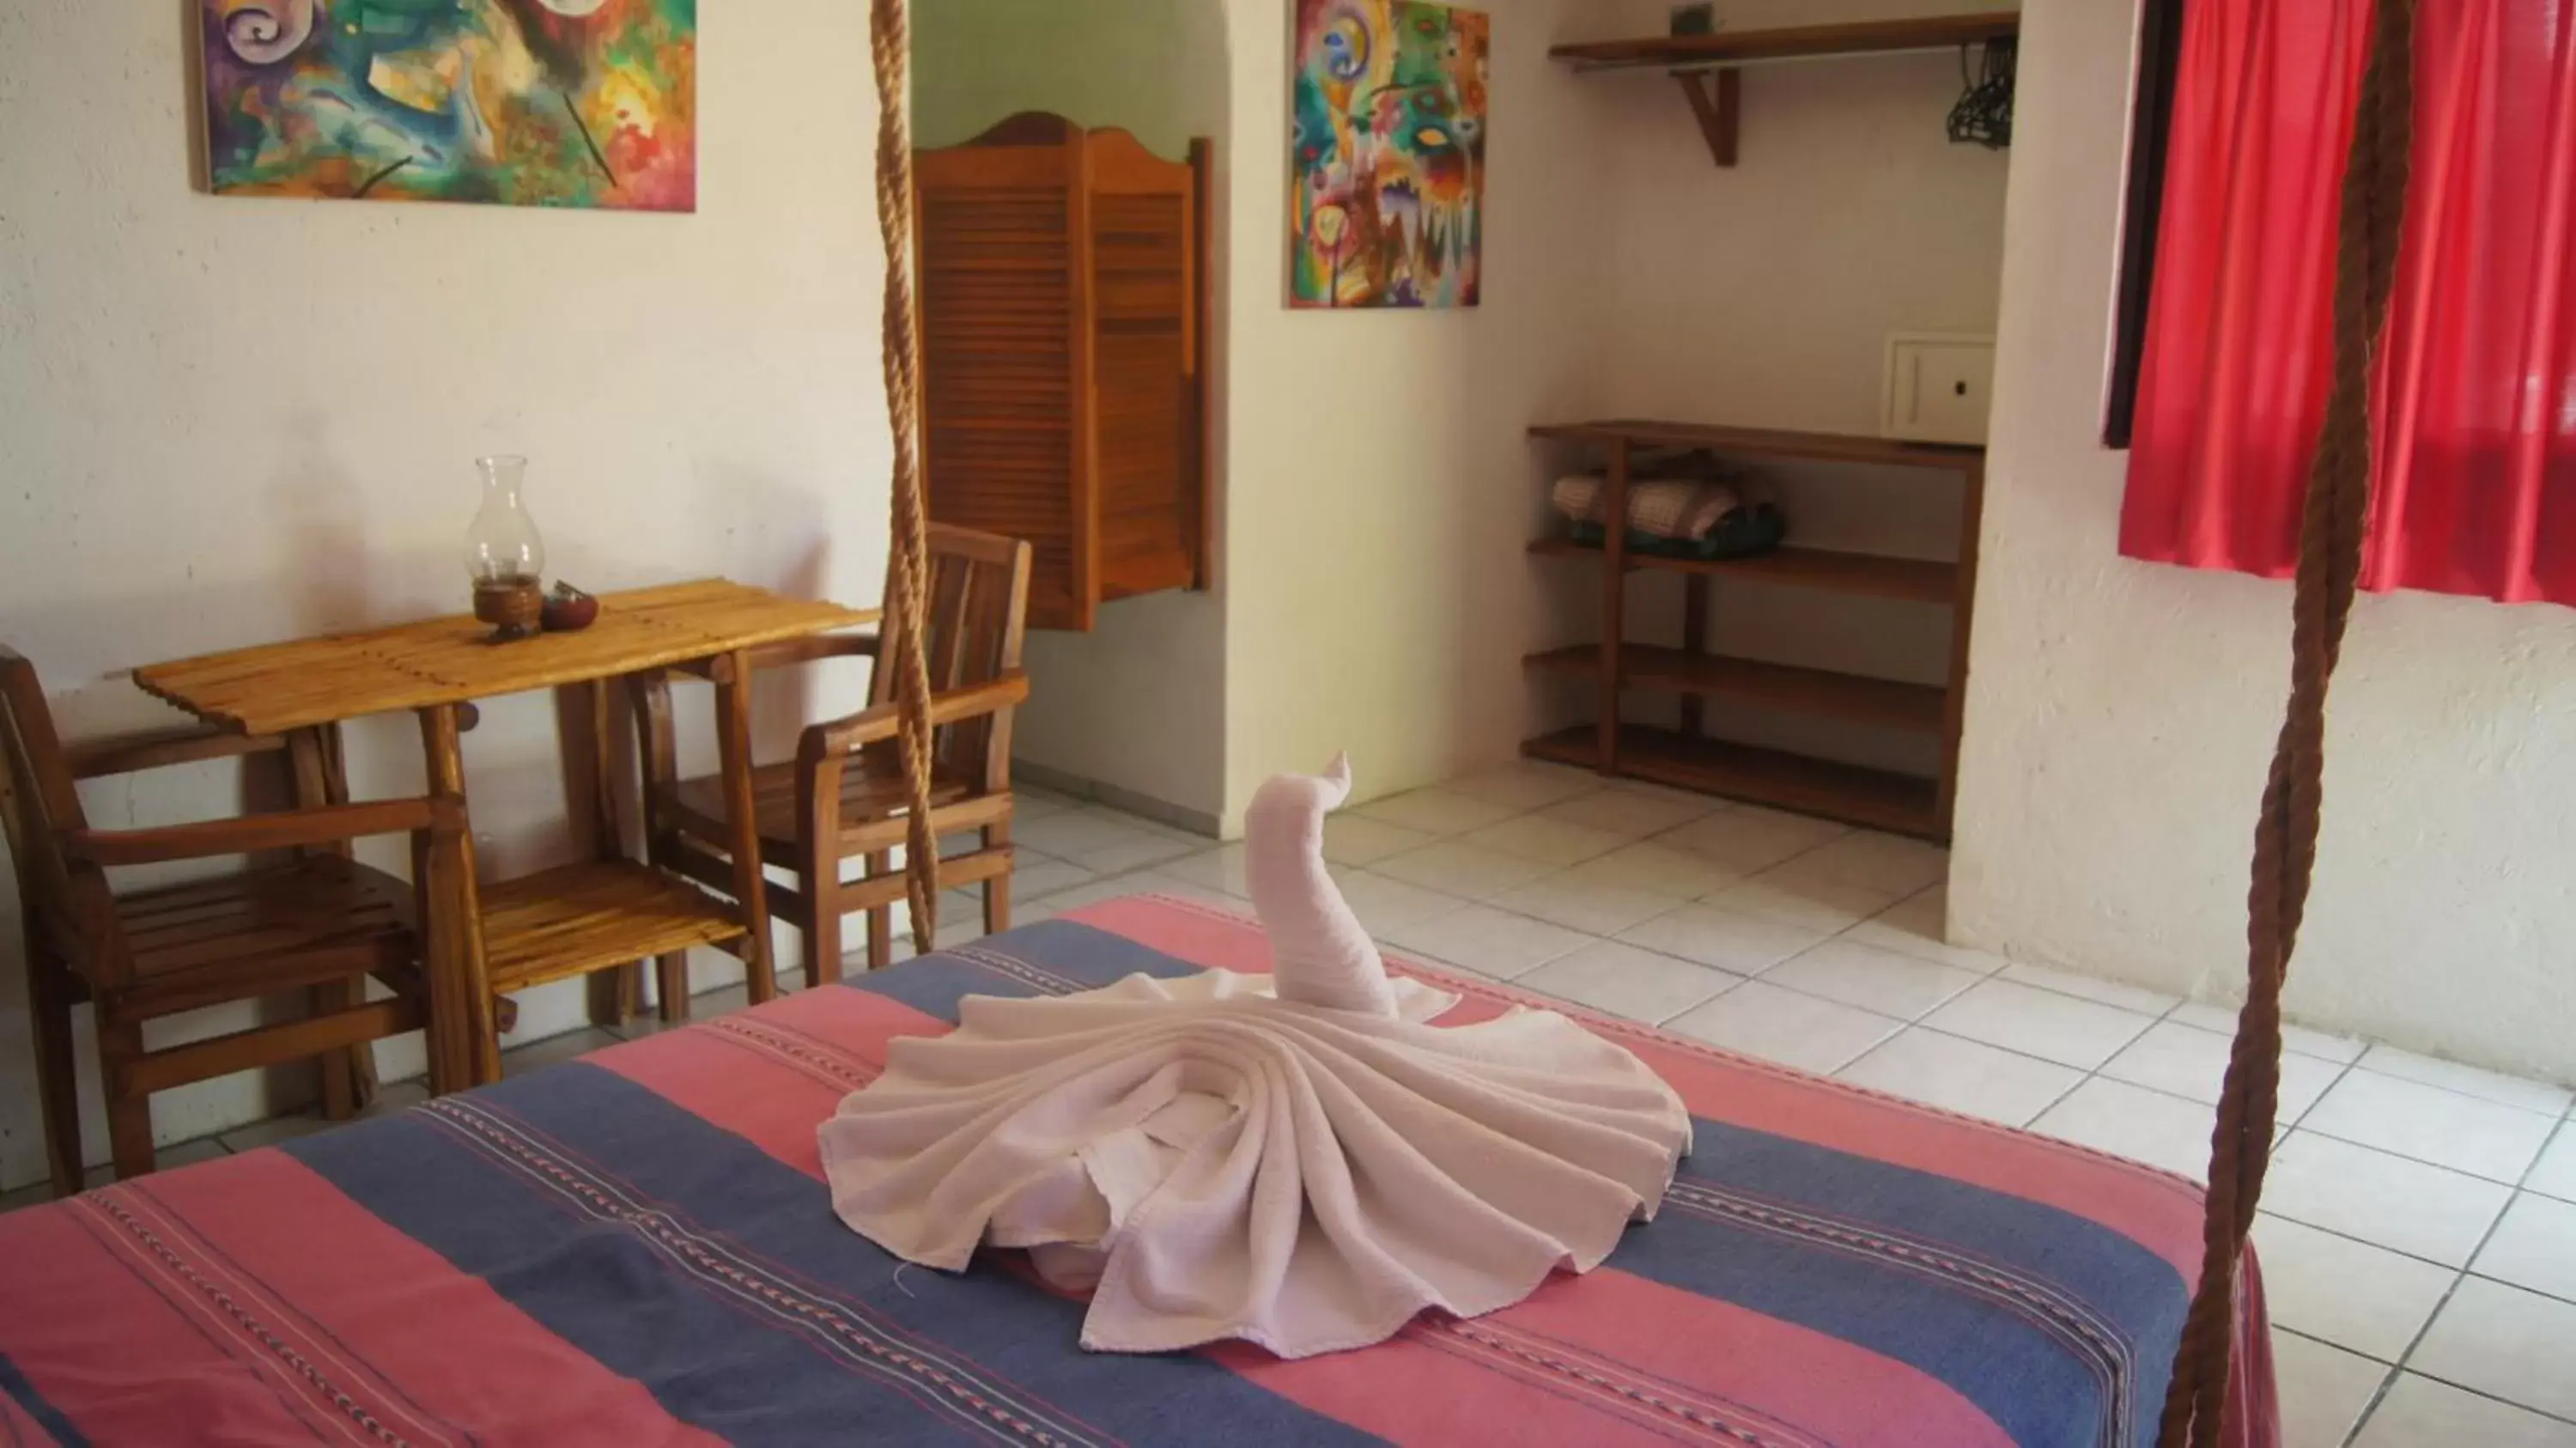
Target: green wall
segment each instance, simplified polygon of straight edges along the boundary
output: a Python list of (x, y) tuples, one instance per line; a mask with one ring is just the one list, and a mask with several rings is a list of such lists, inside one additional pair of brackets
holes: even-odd
[(914, 9), (914, 121), (917, 144), (936, 147), (961, 143), (1017, 111), (1034, 110), (1061, 114), (1089, 128), (1127, 128), (1156, 153), (1178, 159), (1193, 136), (1214, 135), (1223, 128), (1228, 78), (1221, 7), (1213, 0), (917, 0)]

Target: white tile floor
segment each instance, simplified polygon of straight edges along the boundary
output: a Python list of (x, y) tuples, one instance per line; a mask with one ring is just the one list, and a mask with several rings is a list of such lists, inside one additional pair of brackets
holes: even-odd
[[(1329, 822), (1325, 849), (1359, 918), (1397, 953), (1425, 957), (1862, 1085), (2201, 1175), (2233, 1013), (1953, 947), (1942, 941), (1943, 852), (1924, 844), (1543, 765), (1519, 764), (1362, 807)], [(2289, 1448), (2576, 1447), (2576, 1180), (2576, 1093), (2372, 1045), (2294, 1029), (2283, 1077), (2281, 1131), (2259, 1225)], [(1157, 891), (1247, 909), (1240, 846), (1221, 847), (1131, 815), (1030, 791), (1019, 830), (1018, 924), (1125, 894)], [(165, 1151), (165, 1164), (323, 1129), (291, 1117)], [(618, 1038), (587, 1030), (511, 1052), (512, 1071), (540, 1069)], [(941, 944), (973, 938), (981, 918), (965, 896), (947, 897)], [(699, 1000), (700, 1019), (740, 1003), (739, 989)]]

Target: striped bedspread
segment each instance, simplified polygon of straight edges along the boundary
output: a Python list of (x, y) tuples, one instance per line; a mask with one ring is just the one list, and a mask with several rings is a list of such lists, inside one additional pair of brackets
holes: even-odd
[[(1074, 1346), (1082, 1304), (1045, 1292), (1009, 1253), (956, 1277), (901, 1265), (836, 1222), (820, 1178), (814, 1127), (879, 1069), (890, 1037), (946, 1030), (964, 994), (1074, 993), (1135, 973), (1264, 968), (1264, 945), (1250, 924), (1190, 904), (1128, 899), (384, 1119), (0, 1217), (0, 1443), (758, 1444), (1714, 1444), (1784, 1448), (2047, 1448), (2150, 1443), (2198, 1249), (2199, 1191), (2156, 1170), (1833, 1085), (1604, 1018), (1583, 1017), (1667, 1075), (1698, 1117), (1697, 1142), (1662, 1212), (1595, 1274), (1558, 1278), (1517, 1308), (1472, 1322), (1424, 1318), (1381, 1347), (1291, 1363), (1245, 1347), (1155, 1358), (1087, 1355)], [(2277, 1441), (2258, 1288), (2244, 1311), (2243, 1448)], [(1438, 978), (1468, 995), (1456, 1018), (1481, 1018), (1524, 996), (1490, 983)]]

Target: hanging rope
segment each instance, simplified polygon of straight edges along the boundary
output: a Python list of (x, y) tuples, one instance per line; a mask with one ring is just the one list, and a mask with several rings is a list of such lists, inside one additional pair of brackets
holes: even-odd
[(2342, 195), (2334, 299), (2331, 391), (2306, 495), (2295, 593), (2291, 694), (2258, 818), (2249, 905), (2249, 979), (2212, 1140), (2202, 1270), (2169, 1385), (2159, 1441), (2163, 1448), (2212, 1448), (2221, 1441), (2232, 1365), (2237, 1269), (2254, 1221), (2273, 1140), (2282, 1047), (2280, 998), (2312, 881), (2319, 835), (2327, 698), (2360, 574), (2372, 472), (2369, 379), (2392, 293), (2409, 178), (2414, 0), (2376, 0), (2370, 57), (2361, 84)]
[(892, 657), (879, 662), (895, 669), (895, 693), (901, 721), (899, 747), (909, 799), (906, 887), (915, 950), (927, 954), (935, 942), (939, 846), (931, 823), (930, 792), (934, 739), (929, 715), (932, 696), (924, 634), (929, 604), (927, 513), (918, 461), (920, 386), (914, 279), (914, 199), (909, 107), (908, 0), (872, 0), (870, 28), (879, 113), (876, 166), (877, 206), (886, 259), (883, 327), (883, 365), (893, 443), (891, 585), (892, 617), (887, 621)]

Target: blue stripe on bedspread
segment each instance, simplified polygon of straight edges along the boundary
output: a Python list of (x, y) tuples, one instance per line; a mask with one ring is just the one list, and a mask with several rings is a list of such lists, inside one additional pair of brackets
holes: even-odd
[(2170, 1364), (2161, 1351), (2138, 1352), (2138, 1343), (2171, 1343), (2187, 1306), (2186, 1286), (2169, 1264), (2118, 1233), (2062, 1210), (1941, 1177), (1727, 1124), (1695, 1119), (1695, 1146), (1655, 1222), (1630, 1230), (1609, 1265), (1831, 1334), (1951, 1384), (2023, 1445), (2151, 1441)]
[[(62, 1448), (88, 1448), (90, 1441), (73, 1423), (38, 1391), (6, 1354), (0, 1354), (0, 1392), (9, 1398)], [(8, 1424), (0, 1420), (0, 1430), (7, 1430)]]
[(1103, 987), (1136, 973), (1170, 979), (1199, 974), (1201, 968), (1119, 936), (1073, 922), (1052, 920), (845, 980), (843, 986), (892, 998), (935, 1018), (953, 1023), (958, 1019), (958, 1001), (969, 994), (1008, 997), (1066, 994)]
[[(2025, 1446), (2151, 1441), (2171, 1363), (2160, 1350), (2139, 1354), (2137, 1344), (2173, 1342), (2188, 1303), (2187, 1286), (2167, 1262), (2121, 1234), (2067, 1211), (1928, 1173), (1742, 1127), (1696, 1119), (1696, 1142), (1657, 1221), (1631, 1230), (1609, 1266), (1847, 1340), (1948, 1383)], [(1056, 994), (1106, 985), (1130, 974), (1185, 976), (1198, 968), (1124, 937), (1071, 922), (1052, 921), (849, 981), (953, 1022), (961, 996)]]
[(1204, 1428), (1222, 1424), (1228, 1442), (1294, 1445), (1370, 1444), (1379, 1440), (1289, 1402), (1203, 1358), (1087, 1355), (1076, 1346), (1082, 1305), (1057, 1299), (984, 1262), (960, 1277), (907, 1267), (840, 1224), (815, 1180), (625, 1078), (578, 1062), (351, 1131), (294, 1142), (287, 1149), (371, 1211), (491, 1286), (569, 1343), (646, 1386), (675, 1416), (739, 1444), (1206, 1441)]

